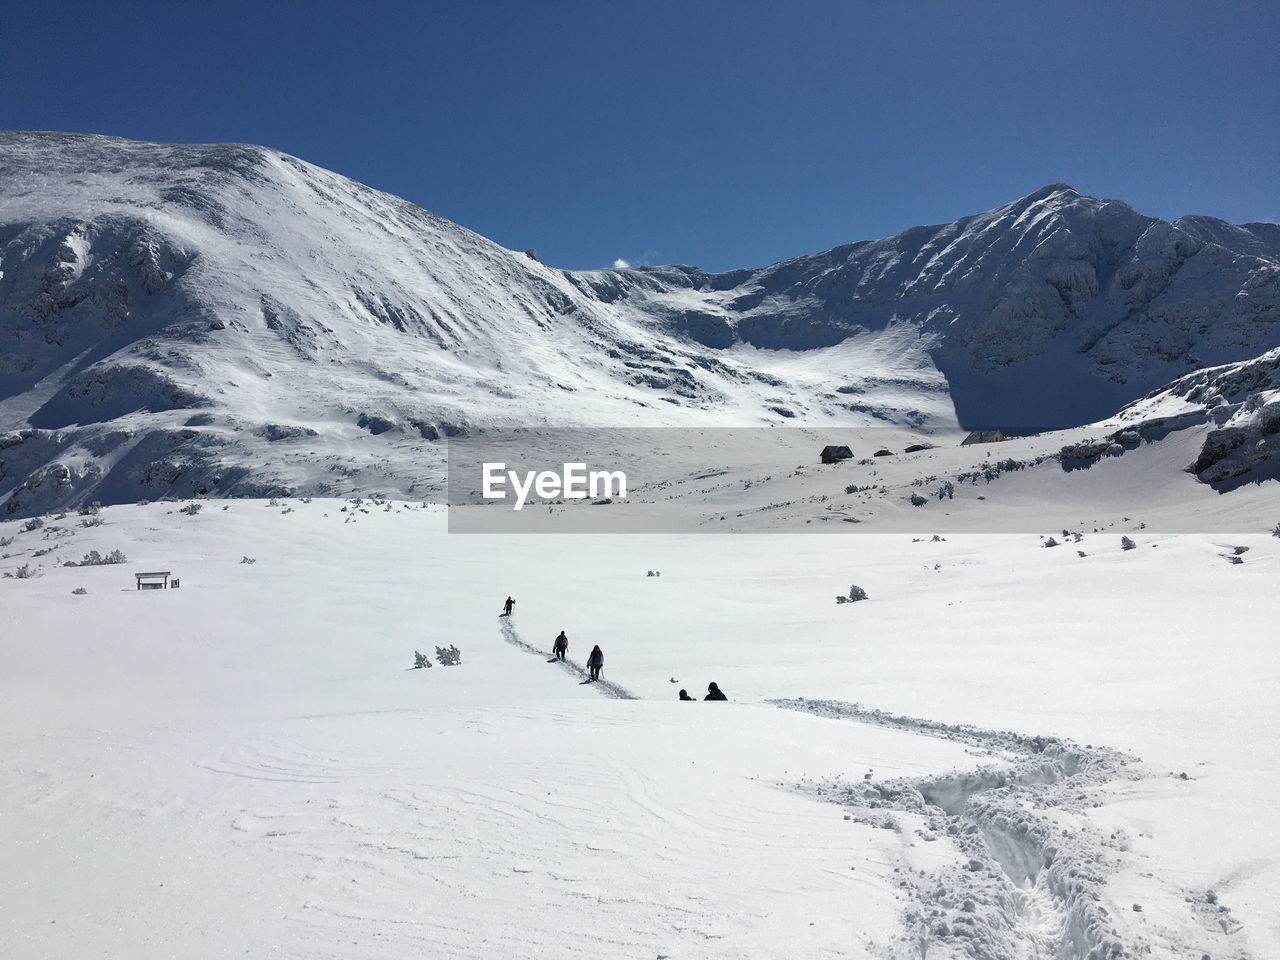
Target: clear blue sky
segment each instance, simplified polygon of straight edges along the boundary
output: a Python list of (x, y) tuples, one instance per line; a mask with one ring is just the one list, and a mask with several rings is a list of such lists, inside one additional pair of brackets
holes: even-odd
[(982, 210), (1058, 180), (1163, 217), (1202, 212), (1237, 221), (1280, 218), (1280, 7), (1274, 0), (1134, 2), (838, 2), (834, 0), (632, 0), (455, 0), (451, 3), (75, 2), (9, 3), (0, 19), (0, 127), (85, 131), (171, 141), (242, 141), (270, 145), (407, 198), (514, 248), (536, 247), (549, 264), (600, 267), (620, 257), (635, 262), (684, 262), (715, 269), (755, 265)]

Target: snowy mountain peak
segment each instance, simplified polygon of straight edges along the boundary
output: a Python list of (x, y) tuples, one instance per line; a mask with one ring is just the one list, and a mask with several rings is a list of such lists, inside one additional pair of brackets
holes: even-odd
[(1054, 183), (992, 211), (751, 269), (714, 274), (680, 266), (594, 271), (556, 270), (406, 202), (277, 151), (248, 145), (169, 145), (87, 135), (25, 132), (0, 135), (0, 427), (0, 495), (10, 513), (84, 499), (138, 499), (140, 489), (240, 493), (285, 490), (427, 490), (440, 458), (428, 442), (479, 426), (572, 424), (997, 426), (1023, 431), (1091, 422), (1190, 370), (1249, 359), (1280, 343), (1280, 240), (1263, 225), (1230, 226), (1199, 217), (1168, 223)]

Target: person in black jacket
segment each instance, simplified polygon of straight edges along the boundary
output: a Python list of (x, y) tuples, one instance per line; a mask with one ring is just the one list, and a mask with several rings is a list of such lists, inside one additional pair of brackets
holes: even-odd
[(679, 701), (693, 701), (693, 699), (684, 688), (679, 691)]
[(563, 629), (553, 642), (553, 654), (559, 661), (564, 661), (568, 645), (567, 637)]
[(508, 617), (511, 615), (515, 602), (511, 596), (509, 596), (503, 606), (503, 612), (500, 616)]
[(708, 693), (704, 699), (706, 701), (727, 701), (727, 698), (719, 688), (716, 682), (711, 682), (708, 687)]
[(598, 680), (604, 663), (604, 655), (599, 645), (595, 645), (592, 650), (588, 658), (587, 664), (590, 669), (590, 679), (593, 681)]

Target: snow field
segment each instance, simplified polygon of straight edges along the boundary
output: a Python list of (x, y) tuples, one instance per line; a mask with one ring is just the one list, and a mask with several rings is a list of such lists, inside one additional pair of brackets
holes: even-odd
[[(1003, 846), (990, 826), (1019, 806), (1050, 835), (1077, 834), (1117, 939), (1158, 956), (1268, 957), (1277, 951), (1276, 741), (1276, 539), (1250, 536), (1244, 564), (1228, 564), (1220, 538), (1140, 535), (1135, 552), (1092, 534), (1088, 559), (1025, 534), (911, 542), (911, 536), (548, 537), (448, 536), (440, 509), (319, 501), (209, 503), (194, 517), (169, 504), (106, 509), (103, 527), (79, 528), (74, 515), (27, 534), (7, 522), (4, 569), (43, 564), (35, 580), (1, 580), (0, 844), (18, 881), (0, 886), (0, 952), (14, 956), (402, 956), (837, 957), (962, 956), (954, 924), (971, 896), (993, 959), (1059, 943), (1068, 919), (1021, 857), (1045, 847)], [(1027, 764), (1026, 739), (1069, 737), (1090, 758), (1104, 747), (1140, 757), (1129, 770), (1041, 783), (982, 794), (956, 809), (926, 785)], [(605, 678), (640, 699), (617, 700), (505, 639), (496, 613), (508, 592), (518, 600), (511, 633), (549, 659), (551, 638), (565, 628), (576, 664), (596, 642), (606, 650)], [(945, 726), (782, 710), (768, 701), (791, 697), (861, 704)], [(412, 671), (412, 650), (456, 643), (462, 665)], [(134, 569), (170, 569), (184, 581), (180, 591), (136, 593)], [(59, 568), (91, 549), (125, 551), (126, 566)], [(678, 704), (680, 685), (699, 697), (715, 679), (735, 702)], [(954, 723), (1017, 734), (1002, 740), (954, 734)], [(851, 581), (868, 589), (870, 601), (836, 606)], [(886, 802), (873, 808), (862, 791), (869, 783)]]

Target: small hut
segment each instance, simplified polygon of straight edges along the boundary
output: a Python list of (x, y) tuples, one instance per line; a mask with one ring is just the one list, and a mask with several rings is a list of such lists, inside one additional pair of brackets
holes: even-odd
[(853, 458), (853, 454), (849, 446), (833, 445), (826, 445), (822, 450), (820, 456), (821, 462), (825, 464), (830, 464)]
[(1007, 439), (999, 429), (989, 429), (987, 430), (974, 430), (963, 440), (961, 445), (967, 445), (987, 443), (1003, 442)]

